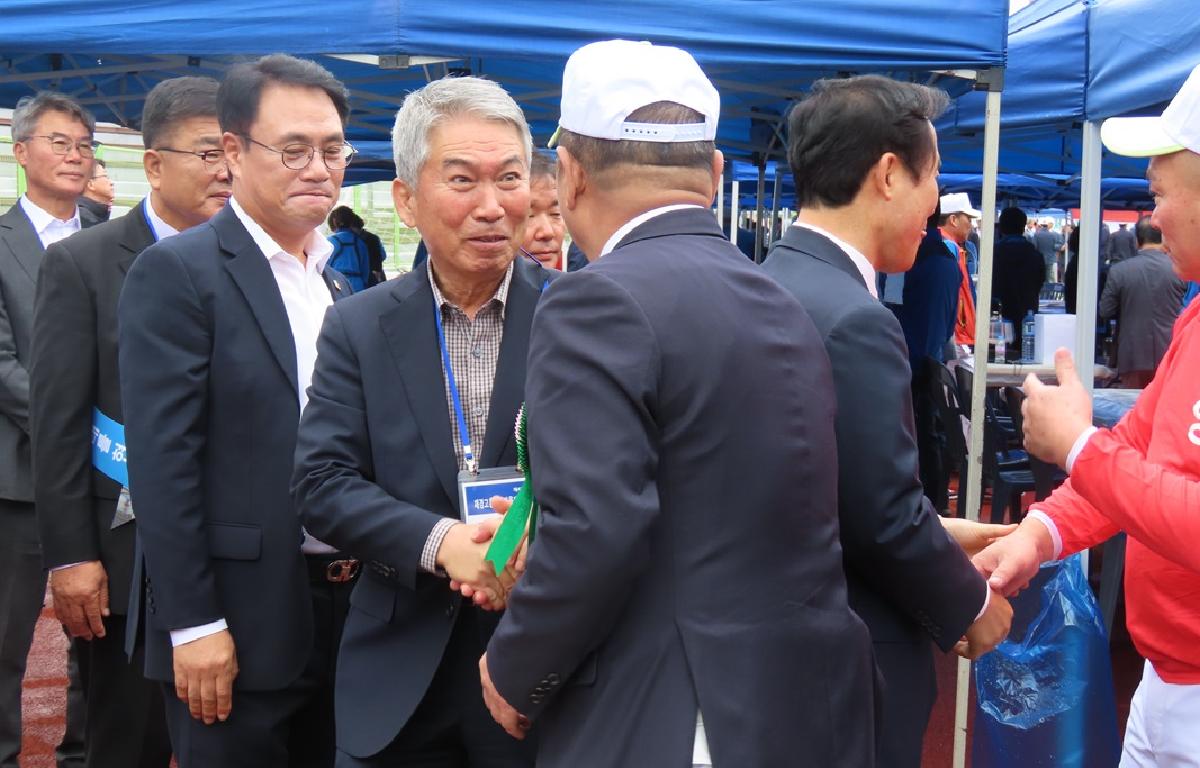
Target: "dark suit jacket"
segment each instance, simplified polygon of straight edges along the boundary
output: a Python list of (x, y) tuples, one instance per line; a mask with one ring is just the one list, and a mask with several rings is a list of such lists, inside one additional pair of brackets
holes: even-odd
[(837, 397), (838, 498), (842, 545), (852, 608), (865, 620), (875, 643), (911, 643), (913, 663), (928, 663), (931, 638), (943, 651), (951, 649), (974, 620), (985, 600), (986, 584), (959, 546), (946, 534), (920, 483), (910, 387), (911, 376), (901, 329), (895, 317), (868, 293), (861, 275), (845, 252), (828, 239), (801, 226), (792, 226), (771, 252), (763, 268), (801, 301), (819, 330), (831, 361)]
[[(421, 551), (434, 525), (444, 517), (458, 518), (457, 469), (426, 262), (403, 276), (337, 305), (328, 313), (318, 345), (319, 354), (297, 443), (293, 489), (296, 506), (308, 530), (319, 539), (371, 562), (354, 588), (338, 660), (336, 690), (338, 748), (360, 758), (376, 753), (395, 739), (428, 689), (460, 610), (474, 610), (448, 589), (447, 581), (420, 570)], [(503, 335), (479, 466), (515, 465), (513, 427), (525, 386), (525, 366), (531, 320), (544, 283), (559, 274), (518, 258), (506, 301)], [(489, 635), (496, 619), (487, 614), (479, 620)]]
[[(170, 630), (203, 625), (225, 617), (235, 643), (240, 671), (234, 686), (249, 690), (282, 689), (300, 675), (312, 649), (312, 611), (306, 572), (300, 549), (302, 534), (288, 491), (299, 414), (295, 349), (284, 305), (267, 260), (228, 206), (206, 223), (147, 248), (130, 269), (119, 302), (119, 354), (131, 490), (145, 562), (146, 664), (148, 678), (172, 681)], [(326, 268), (324, 277), (337, 298), (347, 284)]]
[(1170, 257), (1163, 251), (1147, 249), (1111, 267), (1098, 304), (1099, 316), (1104, 319), (1119, 317), (1118, 370), (1122, 372), (1155, 370), (1169, 346), (1175, 322), (1182, 308), (1182, 299), (1186, 291), (1186, 283), (1175, 273)]
[(534, 321), (527, 393), (534, 489), (543, 511), (527, 569), (488, 648), (489, 671), (499, 691), (517, 709), (540, 723), (538, 766), (690, 766), (698, 708), (702, 712), (714, 764), (748, 768), (791, 765), (866, 766), (873, 758), (873, 669), (867, 631), (848, 608), (837, 535), (832, 380), (820, 339), (802, 308), (727, 241), (708, 209), (688, 209), (662, 214), (636, 227), (612, 252), (550, 287)]
[(140, 204), (122, 217), (87, 229), (51, 246), (44, 257), (35, 300), (32, 346), (31, 387), (35, 393), (31, 416), (35, 482), (34, 486), (43, 555), (47, 568), (100, 559), (108, 573), (110, 605), (114, 614), (125, 615), (132, 569), (135, 524), (110, 529), (121, 485), (92, 467), (91, 432), (94, 406), (119, 423), (123, 423), (117, 353), (117, 303), (126, 274), (138, 254), (155, 242)]
[(992, 283), (994, 300), (999, 300), (1003, 317), (1013, 323), (1015, 331), (1015, 352), (1021, 352), (1021, 324), (1028, 311), (1038, 312), (1040, 291), (1045, 279), (1046, 272), (1042, 257), (1034, 246), (1020, 235), (1007, 235), (999, 238), (994, 247), (994, 261)]
[(35, 289), (44, 251), (35, 229), (19, 204), (14, 204), (0, 219), (0, 499), (31, 502), (33, 495), (29, 433), (30, 407), (29, 363)]

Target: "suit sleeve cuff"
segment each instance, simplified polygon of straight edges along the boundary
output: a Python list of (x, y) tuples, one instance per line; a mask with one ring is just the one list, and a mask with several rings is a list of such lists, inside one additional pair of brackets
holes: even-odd
[(981, 608), (975, 617), (975, 621), (977, 621), (986, 613), (990, 603), (991, 588), (989, 587), (985, 589), (985, 597)]
[(172, 647), (177, 647), (228, 629), (227, 621), (223, 618), (213, 622), (200, 626), (178, 630), (171, 630), (170, 635)]
[(428, 537), (422, 550), (420, 565), (423, 571), (437, 575), (445, 575), (437, 565), (437, 554), (446, 535), (450, 529), (460, 522), (451, 518), (443, 518), (435, 524)]
[(1099, 431), (1097, 427), (1091, 426), (1084, 430), (1075, 441), (1067, 457), (1066, 466), (1067, 473), (1070, 474), (1074, 464), (1078, 456), (1082, 451), (1093, 434)]
[(1053, 544), (1053, 560), (1059, 560), (1062, 550), (1062, 540), (1057, 526), (1053, 520), (1041, 510), (1036, 508), (1031, 508), (1027, 514), (1027, 518), (1035, 519), (1046, 527), (1051, 537)]

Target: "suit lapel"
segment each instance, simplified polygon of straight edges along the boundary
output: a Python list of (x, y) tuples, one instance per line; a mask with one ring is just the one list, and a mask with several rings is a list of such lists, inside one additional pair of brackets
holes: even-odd
[(17, 263), (31, 281), (36, 281), (44, 249), (32, 223), (25, 214), (19, 203), (15, 203), (0, 219), (0, 236), (5, 240)]
[(451, 430), (433, 311), (433, 295), (429, 286), (426, 265), (422, 265), (386, 289), (391, 291), (398, 304), (380, 315), (380, 327), (408, 397), (410, 411), (425, 444), (427, 454), (450, 500), (457, 509), (457, 466), (454, 449), (451, 443)]
[(155, 243), (155, 238), (147, 222), (143, 206), (150, 204), (147, 198), (122, 218), (124, 225), (119, 244), (121, 249), (117, 261), (121, 274), (126, 274), (133, 262), (140, 253), (151, 245)]
[(293, 391), (297, 389), (297, 366), (295, 345), (283, 300), (266, 257), (258, 248), (233, 211), (227, 206), (210, 221), (217, 231), (222, 249), (232, 257), (225, 266), (242, 293), (277, 363), (289, 382)]
[(480, 460), (483, 467), (497, 466), (513, 437), (517, 411), (523, 400), (527, 359), (532, 319), (540, 294), (523, 275), (525, 264), (518, 262), (514, 269), (505, 306), (504, 330), (490, 403), (488, 419)]
[(845, 272), (866, 289), (867, 285), (862, 274), (854, 264), (847, 253), (839, 246), (827, 237), (800, 225), (792, 225), (784, 234), (776, 246), (771, 249), (788, 250), (805, 254)]

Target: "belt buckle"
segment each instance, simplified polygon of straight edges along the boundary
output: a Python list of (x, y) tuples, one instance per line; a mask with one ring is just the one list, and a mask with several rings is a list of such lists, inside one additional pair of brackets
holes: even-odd
[(333, 583), (342, 583), (349, 582), (357, 576), (360, 566), (360, 562), (355, 559), (344, 559), (331, 562), (326, 566), (326, 571), (325, 576), (327, 581)]

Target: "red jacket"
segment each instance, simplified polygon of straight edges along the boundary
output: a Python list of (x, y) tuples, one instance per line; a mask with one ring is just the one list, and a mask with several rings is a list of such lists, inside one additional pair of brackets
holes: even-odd
[(1044, 502), (1034, 505), (1054, 521), (1062, 541), (1062, 557), (1099, 543), (1122, 529), (1128, 534), (1125, 576), (1127, 624), (1138, 651), (1152, 662), (1157, 673), (1170, 684), (1200, 684), (1200, 317), (1200, 302), (1193, 302), (1176, 321), (1172, 341), (1153, 379), (1129, 413), (1113, 429), (1096, 432), (1076, 458), (1069, 481)]

